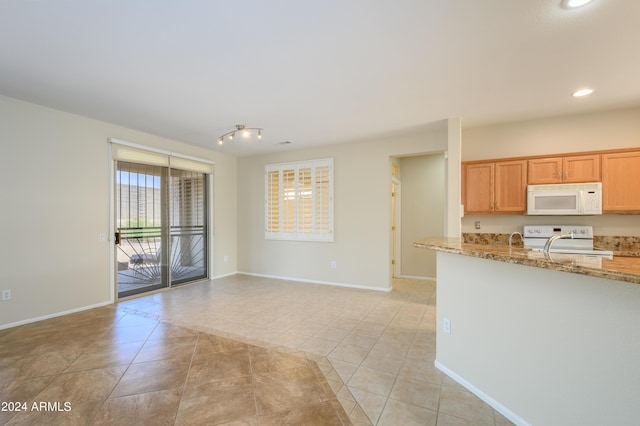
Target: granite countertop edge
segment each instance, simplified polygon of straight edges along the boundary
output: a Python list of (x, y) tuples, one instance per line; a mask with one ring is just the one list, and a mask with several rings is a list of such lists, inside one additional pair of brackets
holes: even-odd
[(614, 253), (614, 259), (602, 259), (599, 265), (589, 264), (587, 256), (577, 255), (562, 255), (552, 254), (551, 260), (545, 259), (541, 253), (532, 257), (532, 250), (519, 247), (510, 248), (503, 245), (464, 243), (460, 238), (427, 238), (414, 242), (414, 247), (480, 258), (502, 262), (523, 265), (608, 279), (636, 284), (640, 284), (640, 257), (629, 255), (634, 253), (622, 252), (624, 255)]

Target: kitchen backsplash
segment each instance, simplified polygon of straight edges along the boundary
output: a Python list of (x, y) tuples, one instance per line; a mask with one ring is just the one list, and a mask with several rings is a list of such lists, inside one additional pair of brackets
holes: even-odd
[[(504, 245), (508, 245), (508, 242), (510, 234), (492, 233), (463, 233), (463, 242), (470, 244), (483, 244)], [(522, 239), (518, 236), (514, 236), (512, 240), (513, 246), (522, 247), (523, 243)]]
[(606, 236), (594, 236), (594, 247), (599, 249), (610, 250), (616, 252), (640, 252), (640, 237), (628, 237), (620, 236), (616, 237)]
[[(595, 235), (605, 236), (631, 236), (640, 237), (640, 215), (620, 215), (613, 214), (597, 216), (536, 216), (501, 214), (489, 214), (485, 215), (465, 215), (461, 222), (461, 232), (466, 233), (505, 233), (509, 234), (513, 231), (522, 231), (523, 225), (587, 225), (593, 227)], [(476, 229), (478, 225), (481, 229)]]

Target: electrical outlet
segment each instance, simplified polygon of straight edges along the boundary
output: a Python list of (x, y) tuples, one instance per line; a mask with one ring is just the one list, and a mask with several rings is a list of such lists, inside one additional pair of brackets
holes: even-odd
[(475, 224), (475, 229), (481, 229), (481, 226), (480, 221), (476, 221)]
[(443, 332), (447, 334), (451, 334), (451, 322), (449, 319), (445, 318), (444, 317), (443, 324)]
[(2, 290), (2, 296), (1, 294), (2, 301), (7, 301), (11, 299), (11, 290), (9, 289), (4, 289), (6, 290)]
[(332, 269), (336, 269), (337, 267), (337, 261), (333, 260), (331, 262), (331, 267)]
[(228, 262), (229, 258), (226, 254), (223, 258), (223, 259), (225, 263)]

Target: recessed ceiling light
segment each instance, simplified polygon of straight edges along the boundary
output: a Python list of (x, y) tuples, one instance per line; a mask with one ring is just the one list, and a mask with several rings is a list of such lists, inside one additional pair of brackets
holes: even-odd
[(563, 0), (562, 4), (564, 8), (570, 9), (577, 8), (583, 6), (592, 1), (593, 0)]
[(585, 89), (581, 89), (573, 93), (573, 96), (576, 97), (581, 97), (589, 95), (595, 90), (587, 88)]

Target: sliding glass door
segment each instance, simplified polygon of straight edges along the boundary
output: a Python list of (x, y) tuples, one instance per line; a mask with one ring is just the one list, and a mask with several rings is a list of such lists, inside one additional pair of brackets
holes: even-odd
[(171, 246), (169, 263), (170, 267), (170, 281), (173, 285), (207, 277), (207, 243), (206, 221), (207, 217), (206, 202), (206, 176), (199, 172), (171, 169), (170, 174), (169, 206), (170, 238)]
[(116, 160), (116, 180), (115, 185), (116, 207), (116, 253), (118, 297), (123, 297), (208, 277), (207, 276), (207, 180), (204, 173)]

